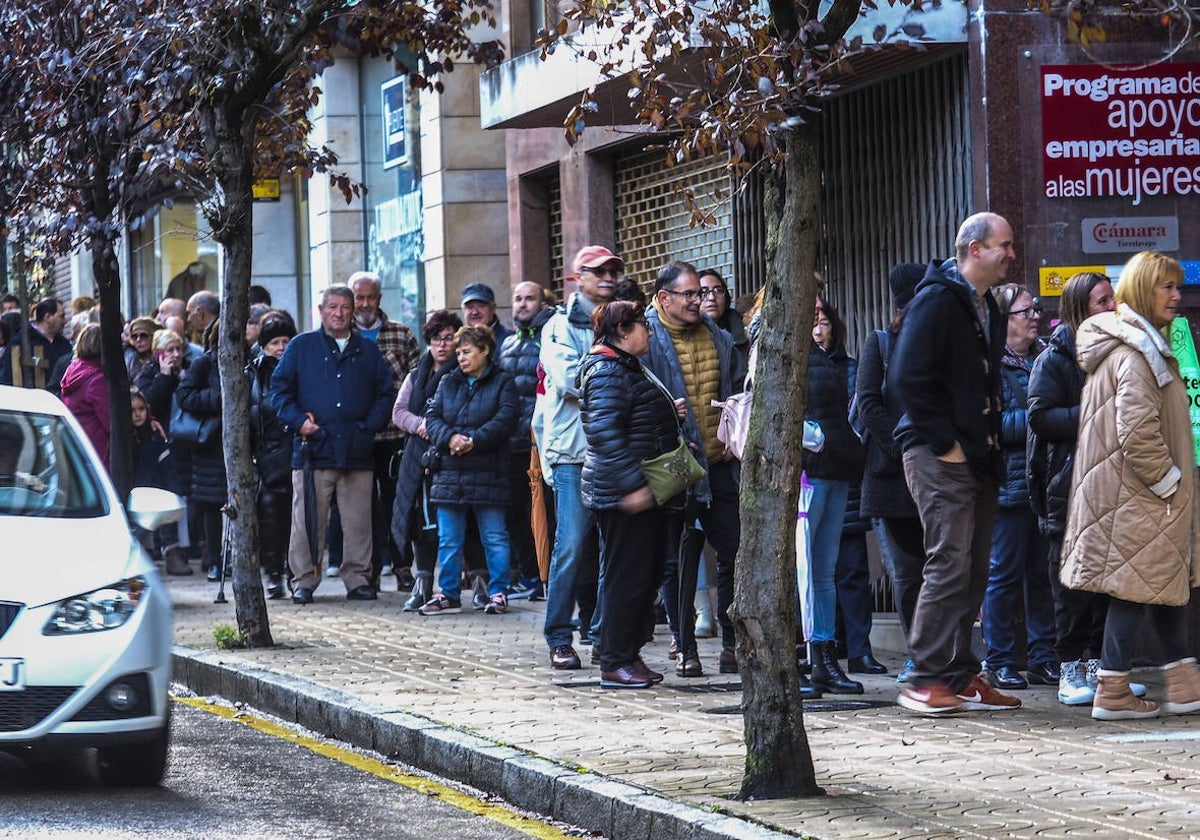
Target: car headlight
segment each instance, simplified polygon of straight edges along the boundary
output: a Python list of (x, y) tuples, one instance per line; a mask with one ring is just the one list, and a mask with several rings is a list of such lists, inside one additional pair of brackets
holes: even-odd
[(120, 627), (134, 614), (147, 592), (147, 580), (143, 577), (136, 577), (63, 600), (56, 605), (53, 613), (42, 629), (43, 635), (55, 635), (96, 632)]

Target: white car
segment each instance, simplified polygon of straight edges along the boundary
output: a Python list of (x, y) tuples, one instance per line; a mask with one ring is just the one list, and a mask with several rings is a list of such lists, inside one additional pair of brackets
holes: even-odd
[[(0, 669), (0, 749), (20, 755), (40, 748), (97, 747), (101, 780), (110, 785), (157, 785), (164, 775), (169, 742), (172, 621), (170, 598), (150, 559), (133, 535), (121, 504), (100, 461), (82, 429), (61, 402), (48, 392), (0, 386)], [(141, 487), (130, 495), (129, 516), (148, 531), (182, 517), (182, 501), (172, 493)]]

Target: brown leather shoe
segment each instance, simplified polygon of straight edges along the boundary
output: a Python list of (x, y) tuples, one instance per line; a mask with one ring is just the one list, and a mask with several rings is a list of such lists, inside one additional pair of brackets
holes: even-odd
[(722, 647), (718, 662), (719, 666), (719, 673), (724, 674), (735, 674), (739, 673), (738, 665), (734, 647)]
[(640, 657), (633, 663), (633, 668), (644, 677), (648, 679), (653, 683), (661, 683), (664, 679), (664, 675), (649, 668)]
[(635, 670), (635, 663), (630, 663), (610, 671), (601, 671), (601, 687), (617, 689), (638, 689), (651, 687), (652, 683), (650, 679), (641, 673)]
[(696, 677), (703, 676), (703, 670), (702, 665), (695, 650), (678, 654), (676, 665), (676, 672), (678, 676), (685, 677)]
[(551, 649), (550, 654), (550, 663), (552, 668), (558, 670), (577, 670), (581, 668), (581, 659), (571, 645), (560, 645)]

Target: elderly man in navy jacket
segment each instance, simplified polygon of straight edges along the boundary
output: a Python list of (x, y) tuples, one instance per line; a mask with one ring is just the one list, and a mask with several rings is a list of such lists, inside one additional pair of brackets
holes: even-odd
[[(387, 425), (395, 392), (391, 370), (377, 346), (353, 329), (354, 297), (351, 287), (339, 285), (325, 289), (319, 308), (322, 327), (292, 339), (271, 380), (271, 399), (279, 419), (298, 432), (293, 459), (293, 510), (289, 562), (293, 577), (293, 601), (298, 604), (310, 604), (319, 581), (318, 557), (312, 557), (309, 533), (325, 534), (331, 500), (336, 492), (342, 517), (344, 545), (340, 575), (350, 600), (373, 600), (377, 596), (369, 581), (372, 547), (371, 498), (374, 463), (374, 435)], [(316, 496), (315, 511), (305, 511), (302, 446), (307, 444)]]

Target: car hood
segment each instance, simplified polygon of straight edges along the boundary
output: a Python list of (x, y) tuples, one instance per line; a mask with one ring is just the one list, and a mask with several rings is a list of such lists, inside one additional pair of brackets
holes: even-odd
[(90, 591), (140, 574), (152, 573), (152, 567), (142, 551), (130, 552), (133, 539), (120, 511), (100, 518), (71, 519), (11, 516), (0, 517), (5, 542), (11, 547), (0, 560), (0, 599), (38, 606)]

